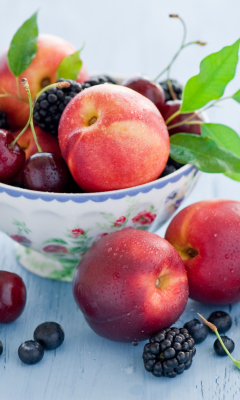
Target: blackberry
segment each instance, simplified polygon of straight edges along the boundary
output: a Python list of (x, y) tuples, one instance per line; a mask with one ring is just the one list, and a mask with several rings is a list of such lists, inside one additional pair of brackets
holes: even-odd
[(71, 86), (67, 88), (52, 88), (45, 91), (38, 99), (34, 107), (33, 118), (35, 124), (45, 131), (53, 135), (53, 136), (57, 136), (58, 132), (58, 127), (61, 116), (66, 106), (70, 101), (74, 97), (84, 89), (100, 84), (107, 83), (116, 83), (113, 79), (107, 76), (100, 76), (94, 77), (87, 81), (82, 84), (72, 80), (60, 78), (57, 82), (65, 81), (69, 82)]
[(0, 129), (4, 129), (9, 130), (10, 128), (10, 126), (8, 122), (7, 121), (7, 117), (6, 113), (0, 110)]
[(107, 75), (101, 75), (97, 76), (94, 76), (89, 80), (81, 84), (83, 89), (90, 88), (88, 87), (94, 86), (99, 84), (108, 83), (116, 84), (117, 83), (114, 79)]
[(175, 161), (169, 157), (169, 158), (165, 167), (160, 177), (163, 177), (168, 175), (174, 172), (178, 169), (182, 167), (185, 164), (181, 164)]
[(209, 329), (207, 326), (197, 319), (194, 319), (184, 324), (184, 328), (186, 328), (189, 332), (190, 334), (193, 338), (195, 342), (195, 344), (198, 344), (204, 341), (206, 338), (210, 330)]
[[(52, 88), (45, 91), (38, 99), (34, 107), (33, 118), (35, 124), (45, 131), (53, 135), (53, 136), (57, 136), (59, 122), (63, 111), (66, 106), (73, 97), (82, 91), (82, 86), (77, 82), (68, 79), (65, 81), (70, 82), (71, 86), (67, 88)], [(64, 81), (64, 79), (59, 79), (58, 82)]]
[(54, 349), (58, 347), (63, 343), (64, 339), (64, 332), (62, 328), (58, 323), (52, 322), (46, 322), (41, 324), (35, 329), (34, 334), (34, 340), (40, 343), (42, 347), (46, 350), (50, 350)]
[[(178, 100), (180, 100), (182, 99), (182, 95), (183, 87), (177, 80), (171, 80), (171, 84), (174, 92)], [(172, 100), (174, 100), (169, 90), (169, 88), (167, 80), (164, 81), (160, 82), (159, 83), (162, 88), (163, 88), (165, 95), (165, 102)]]
[(170, 157), (169, 158), (167, 162), (168, 165), (170, 165), (174, 166), (176, 170), (182, 167), (184, 164), (178, 163), (180, 162), (177, 162)]
[(166, 165), (160, 176), (160, 177), (164, 177), (176, 171), (176, 168), (172, 165), (166, 164)]
[(20, 359), (23, 363), (31, 365), (38, 363), (42, 359), (44, 354), (44, 350), (42, 346), (37, 342), (32, 340), (28, 340), (30, 341), (26, 341), (19, 346), (18, 353)]
[(158, 377), (163, 376), (173, 378), (182, 373), (186, 370), (189, 369), (192, 363), (192, 359), (196, 352), (194, 339), (190, 335), (187, 329), (173, 327), (171, 328), (163, 329), (150, 338), (149, 342), (144, 347), (143, 358), (145, 369), (149, 372)]
[(227, 313), (223, 311), (216, 311), (212, 313), (211, 313), (209, 317), (208, 316), (208, 321), (214, 324), (217, 328), (219, 333), (224, 333), (230, 329), (232, 325), (232, 320), (231, 316)]
[[(234, 341), (226, 336), (221, 336), (221, 338), (225, 346), (229, 352), (230, 353), (232, 353), (235, 347)], [(216, 353), (220, 356), (227, 356), (227, 354), (223, 348), (219, 340), (220, 339), (216, 339), (213, 346)]]

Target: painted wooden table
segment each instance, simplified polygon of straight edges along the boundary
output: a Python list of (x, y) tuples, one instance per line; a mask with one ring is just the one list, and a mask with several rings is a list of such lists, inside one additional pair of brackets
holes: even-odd
[[(191, 369), (174, 379), (158, 378), (145, 371), (142, 360), (143, 342), (138, 345), (115, 343), (97, 336), (88, 326), (73, 299), (71, 284), (44, 279), (34, 275), (22, 268), (16, 260), (13, 249), (14, 242), (0, 231), (0, 269), (6, 269), (20, 274), (25, 282), (28, 296), (26, 308), (19, 319), (8, 325), (0, 324), (0, 339), (4, 346), (4, 351), (0, 359), (0, 400), (113, 400), (153, 400), (157, 399), (166, 400), (172, 399), (185, 400), (236, 400), (240, 398), (240, 372), (228, 358), (217, 357), (213, 351), (214, 335), (209, 335), (205, 342), (197, 346), (197, 352)], [(47, 321), (56, 321), (62, 325), (65, 331), (65, 341), (61, 347), (53, 351), (46, 352), (42, 361), (34, 366), (23, 365), (18, 357), (18, 347), (23, 341), (32, 339), (33, 332), (38, 324)], [(182, 207), (197, 201), (216, 197), (240, 200), (240, 185), (222, 176), (203, 174), (194, 190), (185, 201)], [(230, 313), (233, 319), (233, 325), (228, 334), (235, 342), (236, 346), (233, 356), (240, 359), (240, 304), (219, 308)], [(220, 307), (211, 307), (189, 300), (186, 310), (175, 325), (179, 327), (192, 318), (199, 312), (206, 316)], [(164, 225), (157, 233), (163, 236), (166, 228)]]

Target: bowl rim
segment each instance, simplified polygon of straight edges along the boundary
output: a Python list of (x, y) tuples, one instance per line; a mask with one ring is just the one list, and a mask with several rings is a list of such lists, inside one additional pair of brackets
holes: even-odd
[(160, 189), (164, 187), (170, 183), (174, 183), (181, 179), (182, 176), (187, 176), (194, 170), (194, 177), (199, 171), (196, 166), (190, 164), (186, 164), (174, 172), (164, 177), (159, 178), (153, 181), (140, 185), (128, 188), (102, 192), (80, 193), (61, 193), (37, 191), (16, 187), (4, 183), (0, 183), (0, 193), (4, 192), (11, 197), (24, 197), (28, 199), (34, 200), (41, 199), (48, 202), (54, 200), (64, 203), (71, 200), (77, 203), (83, 203), (89, 200), (96, 202), (102, 202), (108, 200), (109, 198), (117, 200), (127, 196), (135, 196), (141, 192), (144, 193), (150, 192), (153, 189)]

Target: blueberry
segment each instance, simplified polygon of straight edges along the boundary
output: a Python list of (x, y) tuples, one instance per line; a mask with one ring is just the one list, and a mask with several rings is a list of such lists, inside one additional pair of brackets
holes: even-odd
[(64, 333), (63, 329), (58, 323), (52, 322), (46, 322), (41, 324), (35, 329), (34, 334), (34, 340), (35, 340), (40, 343), (45, 350), (50, 350), (54, 349), (58, 347), (63, 343), (64, 339)]
[(0, 342), (0, 356), (3, 352), (3, 345), (1, 341)]
[(216, 311), (212, 313), (211, 313), (209, 317), (208, 316), (208, 321), (214, 324), (217, 328), (219, 333), (224, 333), (230, 329), (232, 325), (232, 319), (230, 315), (223, 311)]
[[(232, 353), (235, 347), (234, 341), (226, 336), (221, 336), (221, 338), (224, 344), (229, 352)], [(227, 356), (227, 354), (223, 348), (219, 340), (220, 339), (216, 339), (213, 346), (216, 353), (220, 356)]]
[(44, 353), (44, 350), (42, 346), (38, 342), (31, 340), (27, 341), (26, 341), (19, 346), (18, 353), (20, 359), (23, 363), (31, 365), (38, 363), (43, 357)]
[(194, 340), (196, 344), (198, 344), (204, 341), (206, 338), (209, 332), (209, 328), (204, 324), (197, 319), (194, 319), (184, 324), (184, 328), (186, 328), (187, 329)]

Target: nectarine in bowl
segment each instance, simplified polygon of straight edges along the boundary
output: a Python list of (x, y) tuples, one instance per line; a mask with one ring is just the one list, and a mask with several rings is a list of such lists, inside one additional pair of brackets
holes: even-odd
[(196, 183), (200, 174), (197, 168), (191, 165), (185, 165), (173, 173), (148, 183), (125, 189), (110, 191), (90, 193), (52, 193), (29, 190), (0, 183), (0, 229), (16, 241), (15, 251), (19, 262), (30, 271), (43, 277), (66, 281), (71, 281), (76, 267), (84, 254), (93, 243), (103, 236), (109, 233), (123, 229), (140, 229), (155, 232), (171, 217)]

